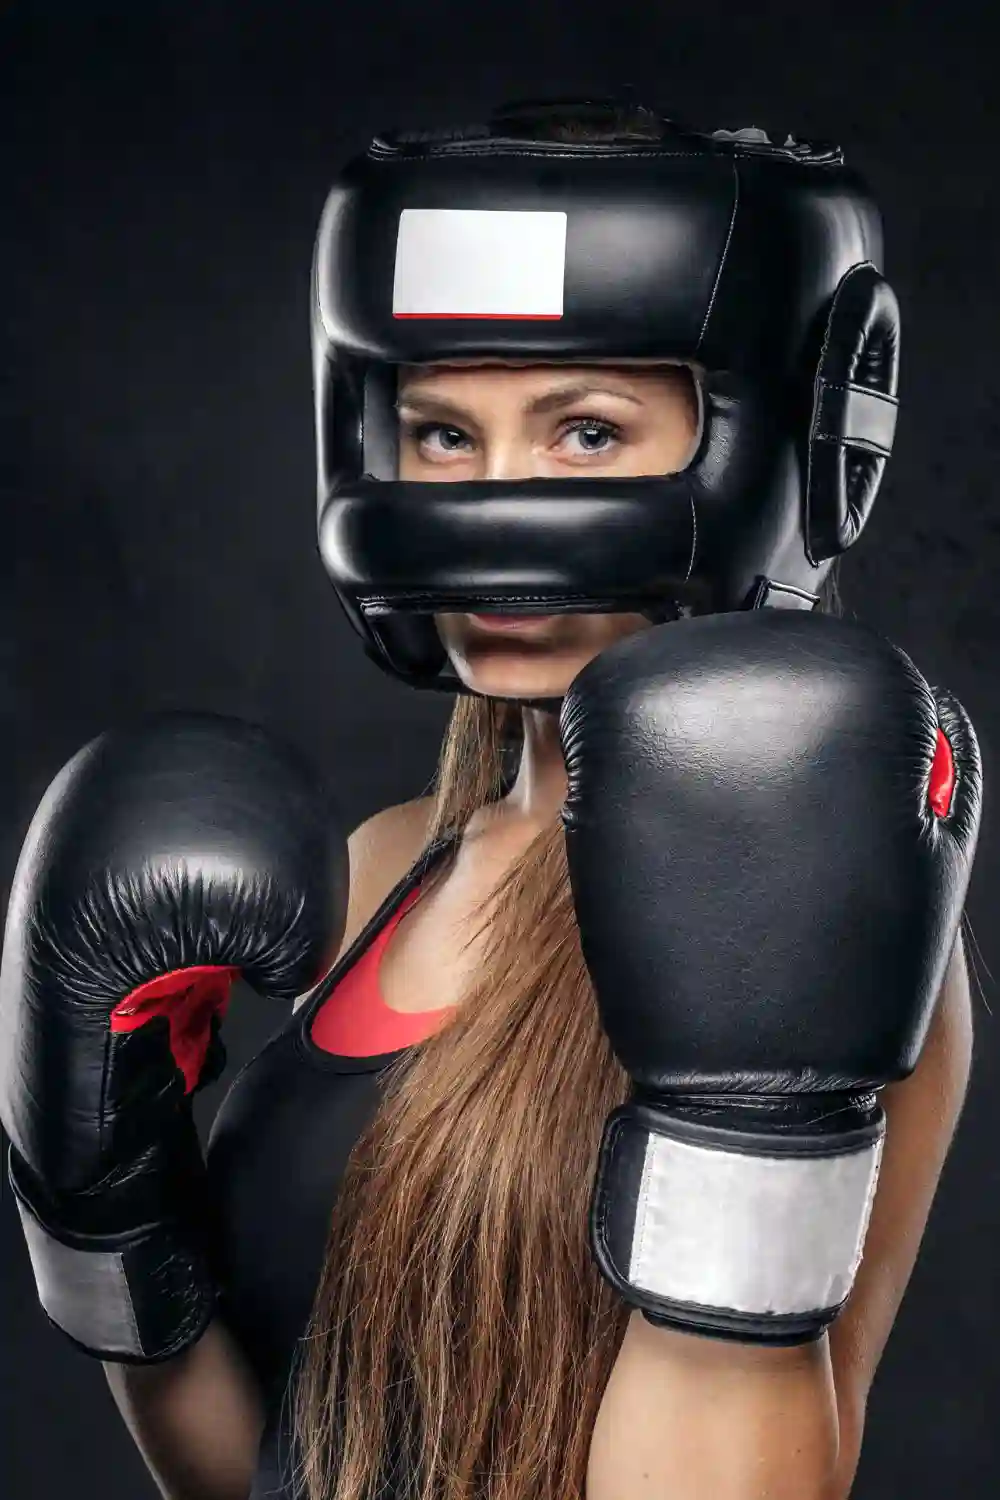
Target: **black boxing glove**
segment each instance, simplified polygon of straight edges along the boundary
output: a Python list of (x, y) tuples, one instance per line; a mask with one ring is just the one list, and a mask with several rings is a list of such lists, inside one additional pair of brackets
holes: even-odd
[(0, 972), (0, 1109), (10, 1145), (9, 1169), (43, 1309), (51, 1321), (84, 1351), (115, 1362), (152, 1362), (178, 1353), (200, 1335), (212, 1315), (215, 1297), (204, 1169), (189, 1102), (194, 1091), (220, 1072), (224, 1057), (217, 1031), (233, 980), (240, 975), (260, 994), (289, 1002), (316, 980), (340, 941), (346, 906), (346, 846), (313, 774), (298, 756), (255, 727), (212, 716), (166, 715), (88, 744), (56, 777), (32, 822), (14, 880)]
[(564, 817), (570, 875), (583, 949), (609, 1041), (635, 1083), (633, 1097), (606, 1123), (592, 1203), (591, 1247), (603, 1275), (648, 1318), (694, 1332), (755, 1342), (794, 1343), (817, 1337), (847, 1299), (860, 1259), (877, 1178), (884, 1122), (877, 1090), (910, 1074), (918, 1058), (958, 930), (978, 830), (981, 772), (975, 734), (958, 702), (928, 686), (902, 651), (854, 624), (800, 612), (775, 610), (700, 618), (654, 628), (606, 650), (580, 673), (564, 701), (560, 728), (570, 781)]

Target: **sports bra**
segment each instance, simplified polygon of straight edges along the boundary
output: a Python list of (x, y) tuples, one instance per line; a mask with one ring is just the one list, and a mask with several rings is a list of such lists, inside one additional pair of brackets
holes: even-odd
[(311, 1041), (325, 1053), (345, 1057), (369, 1057), (397, 1052), (425, 1040), (449, 1007), (410, 1013), (393, 1010), (384, 1003), (379, 983), (379, 974), (383, 953), (400, 920), (419, 900), (423, 887), (417, 884), (407, 893), (387, 918), (366, 949), (342, 976), (313, 1015), (310, 1031)]
[(381, 999), (377, 980), (379, 963), (396, 925), (418, 899), (426, 875), (442, 860), (453, 841), (443, 840), (425, 851), (311, 995), (236, 1077), (217, 1114), (205, 1155), (216, 1219), (216, 1275), (221, 1290), (219, 1312), (244, 1353), (263, 1391), (267, 1420), (252, 1500), (284, 1500), (292, 1494), (288, 1481), (290, 1382), (297, 1343), (305, 1331), (322, 1267), (330, 1219), (350, 1152), (380, 1103), (380, 1075), (395, 1056), (433, 1034), (451, 1007), (406, 1014), (389, 1009)]

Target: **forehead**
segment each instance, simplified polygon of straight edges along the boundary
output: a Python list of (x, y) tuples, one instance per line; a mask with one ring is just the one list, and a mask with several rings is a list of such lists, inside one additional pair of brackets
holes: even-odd
[(639, 379), (673, 369), (687, 369), (697, 373), (697, 366), (679, 360), (647, 359), (605, 359), (582, 362), (522, 360), (493, 358), (483, 359), (454, 360), (398, 366), (398, 382), (400, 389), (419, 383), (439, 382), (450, 377), (459, 378), (466, 382), (481, 375), (485, 378), (495, 378), (499, 375), (524, 382), (562, 380), (568, 378), (584, 378), (599, 373), (603, 375), (618, 375), (625, 380)]

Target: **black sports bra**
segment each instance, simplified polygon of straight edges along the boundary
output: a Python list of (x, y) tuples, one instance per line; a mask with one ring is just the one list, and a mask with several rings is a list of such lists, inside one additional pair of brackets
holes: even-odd
[(216, 1115), (208, 1144), (207, 1164), (217, 1216), (218, 1276), (221, 1291), (220, 1314), (244, 1351), (264, 1394), (268, 1418), (252, 1500), (291, 1496), (287, 1473), (289, 1384), (297, 1344), (306, 1328), (322, 1266), (330, 1219), (350, 1152), (379, 1105), (381, 1072), (404, 1048), (369, 1056), (343, 1056), (318, 1046), (310, 1034), (313, 1020), (345, 975), (355, 965), (407, 897), (452, 846), (446, 839), (426, 850), (306, 1002), (237, 1076)]

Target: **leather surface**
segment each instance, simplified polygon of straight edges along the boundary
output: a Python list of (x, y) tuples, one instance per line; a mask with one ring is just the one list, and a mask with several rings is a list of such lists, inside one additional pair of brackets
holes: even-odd
[[(121, 1322), (110, 1309), (132, 1307), (137, 1329), (99, 1352), (158, 1356), (204, 1316), (205, 1276), (182, 1271), (200, 1263), (199, 1239), (205, 1231), (203, 1171), (182, 1063), (193, 1053), (174, 1036), (170, 985), (142, 1025), (116, 1030), (112, 1014), (157, 976), (233, 969), (262, 994), (287, 1003), (314, 982), (338, 944), (346, 907), (347, 851), (324, 792), (300, 757), (253, 726), (210, 716), (166, 715), (94, 741), (70, 761), (48, 789), (31, 826), (14, 879), (0, 978), (0, 1106), (20, 1202), (39, 1226), (29, 1238), (47, 1311), (71, 1309), (61, 1326), (83, 1344), (82, 1330)], [(200, 1085), (219, 1072), (225, 1057), (216, 1033), (193, 1049), (206, 1059)], [(187, 1024), (218, 1027), (202, 1006)], [(104, 1286), (108, 1299), (101, 1309), (85, 1306)]]
[[(906, 1076), (916, 1063), (960, 920), (978, 830), (981, 773), (974, 733), (956, 701), (931, 690), (904, 653), (859, 626), (813, 614), (776, 610), (682, 621), (624, 640), (592, 661), (574, 681), (563, 706), (561, 729), (570, 783), (564, 814), (570, 871), (583, 945), (609, 1039), (639, 1087), (654, 1093), (765, 1094), (852, 1090)], [(951, 742), (957, 778), (949, 815), (939, 819), (927, 802), (940, 725)]]
[[(435, 610), (484, 607), (562, 610), (624, 608), (733, 610), (768, 595), (763, 581), (815, 596), (832, 556), (861, 534), (886, 461), (869, 447), (873, 430), (891, 448), (897, 366), (893, 350), (899, 309), (876, 269), (883, 253), (880, 216), (862, 179), (844, 166), (839, 152), (773, 147), (677, 132), (661, 142), (589, 146), (518, 139), (508, 121), (509, 136), (379, 143), (346, 167), (329, 195), (314, 260), (314, 341), (321, 553), (347, 615), (379, 666), (418, 685), (458, 687), (430, 617)], [(642, 480), (628, 497), (615, 481), (579, 481), (575, 498), (554, 479), (505, 488), (450, 483), (448, 500), (396, 480), (395, 367), (401, 362), (490, 357), (557, 360), (644, 358), (693, 360), (703, 372), (704, 428), (698, 452), (683, 474)], [(564, 313), (552, 319), (392, 316), (396, 228), (405, 209), (558, 210), (567, 214)], [(825, 447), (810, 475), (808, 527), (804, 498), (818, 362), (826, 348), (815, 440)], [(831, 399), (842, 370), (851, 388), (850, 403)]]

